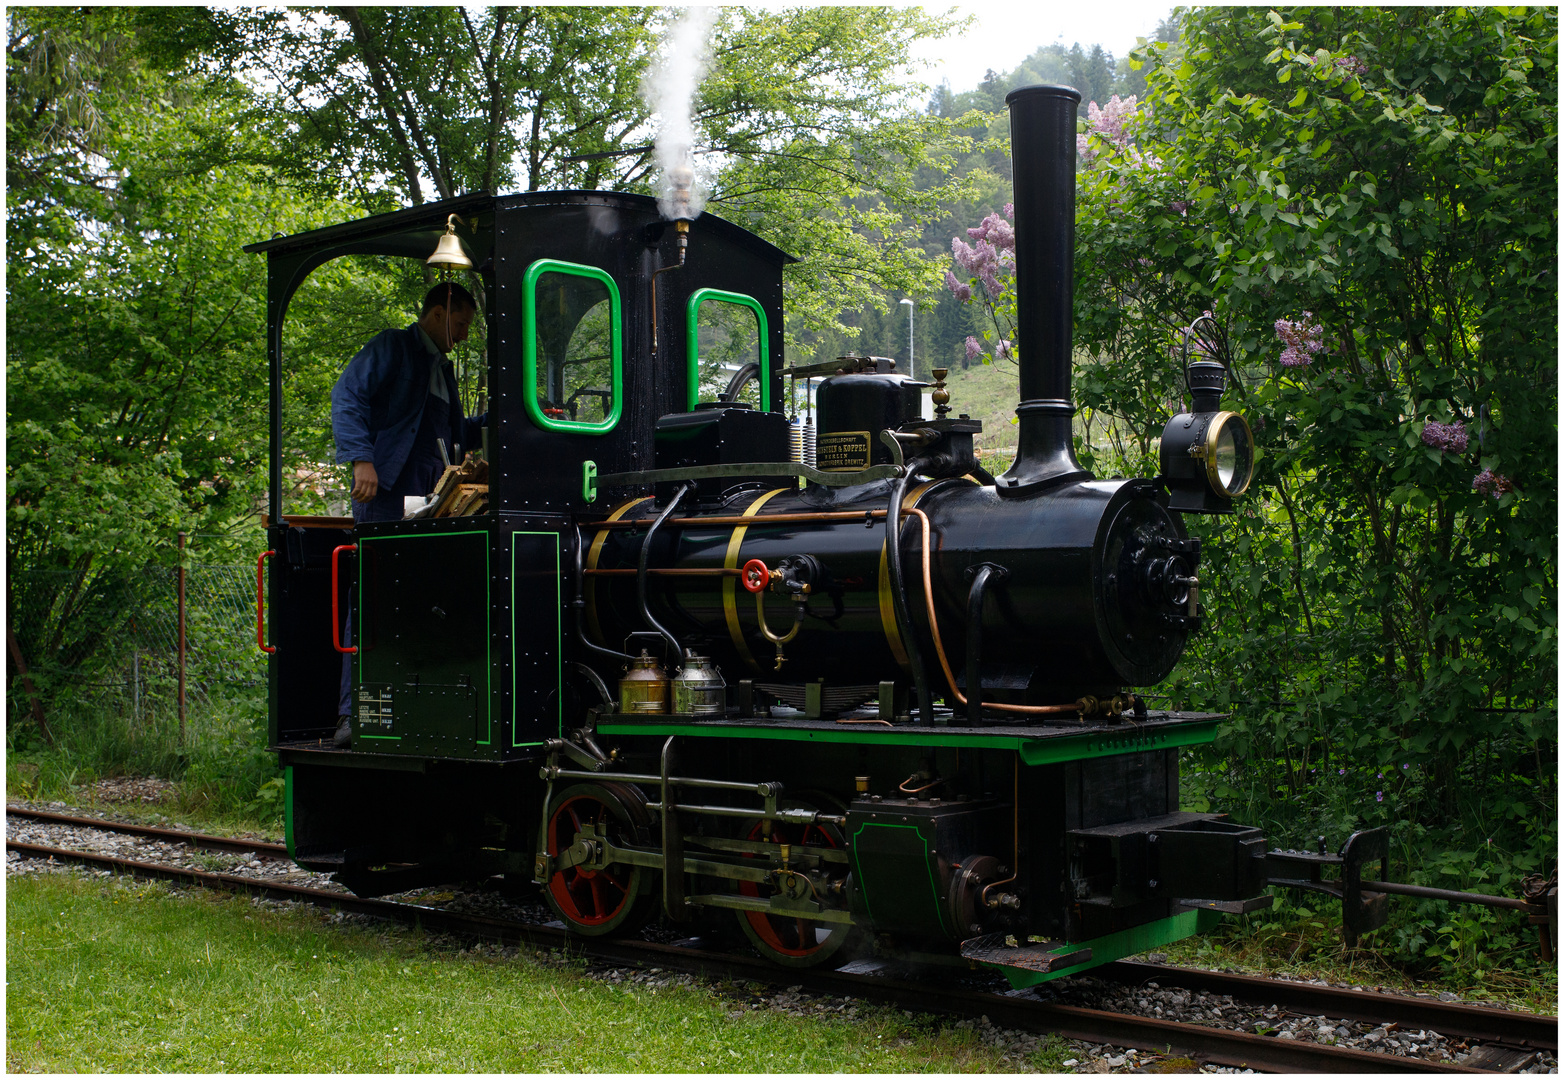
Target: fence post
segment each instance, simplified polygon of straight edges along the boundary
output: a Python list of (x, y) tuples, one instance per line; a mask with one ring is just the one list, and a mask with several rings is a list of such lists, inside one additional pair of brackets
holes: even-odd
[(186, 733), (186, 577), (184, 553), (187, 533), (179, 531), (177, 535), (178, 558), (177, 577), (177, 655), (178, 674), (177, 707), (180, 745), (184, 745)]

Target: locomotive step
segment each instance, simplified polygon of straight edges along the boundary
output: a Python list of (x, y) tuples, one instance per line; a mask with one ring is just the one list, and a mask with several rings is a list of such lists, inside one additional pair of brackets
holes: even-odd
[(984, 964), (1021, 969), (1045, 974), (1092, 960), (1091, 948), (1072, 948), (1065, 943), (1056, 941), (1046, 941), (1034, 943), (1019, 943), (1013, 936), (1002, 933), (993, 933), (969, 939), (961, 944), (960, 951), (963, 958)]

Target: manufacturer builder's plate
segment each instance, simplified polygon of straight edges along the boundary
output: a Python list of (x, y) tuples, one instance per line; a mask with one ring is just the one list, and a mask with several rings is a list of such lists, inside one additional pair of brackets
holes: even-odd
[(390, 684), (360, 684), (357, 701), (358, 707), (357, 718), (360, 731), (377, 727), (386, 731), (390, 730), (393, 720), (392, 690)]
[(852, 432), (836, 432), (819, 434), (816, 439), (816, 467), (822, 471), (844, 471), (865, 469), (871, 465), (871, 434), (866, 431)]

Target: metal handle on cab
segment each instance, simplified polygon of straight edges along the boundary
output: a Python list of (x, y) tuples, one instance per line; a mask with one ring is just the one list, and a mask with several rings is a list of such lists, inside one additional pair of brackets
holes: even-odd
[(273, 654), (277, 651), (276, 647), (266, 645), (264, 613), (265, 583), (265, 560), (276, 554), (276, 550), (267, 550), (258, 557), (257, 564), (257, 590), (256, 594), (257, 644), (261, 651), (268, 654)]
[(359, 651), (357, 646), (343, 646), (341, 642), (341, 620), (339, 612), (339, 556), (343, 551), (357, 552), (356, 543), (334, 547), (331, 557), (331, 605), (333, 646), (338, 653), (355, 654)]

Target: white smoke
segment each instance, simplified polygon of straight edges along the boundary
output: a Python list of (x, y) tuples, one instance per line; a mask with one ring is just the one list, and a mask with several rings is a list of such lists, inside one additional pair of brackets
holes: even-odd
[(694, 166), (694, 149), (693, 100), (708, 64), (707, 37), (719, 11), (716, 7), (688, 7), (668, 33), (662, 58), (648, 70), (642, 85), (642, 96), (661, 120), (655, 146), (662, 179), (659, 208), (666, 219), (693, 218), (701, 212), (709, 190)]

